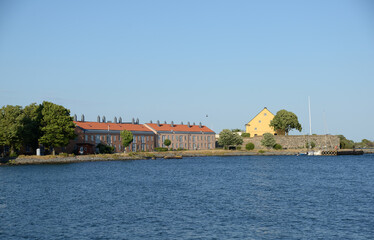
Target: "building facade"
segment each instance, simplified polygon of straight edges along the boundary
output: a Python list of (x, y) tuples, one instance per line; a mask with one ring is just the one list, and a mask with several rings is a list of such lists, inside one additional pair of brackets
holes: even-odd
[(114, 152), (124, 152), (125, 150), (122, 144), (121, 139), (120, 132), (124, 130), (130, 131), (133, 135), (133, 142), (126, 149), (127, 152), (132, 151), (132, 152), (141, 151), (154, 151), (156, 136), (153, 131), (141, 124), (133, 123), (120, 123), (98, 122), (73, 121), (76, 125), (75, 132), (77, 136), (75, 140), (71, 141), (67, 147), (67, 152), (76, 152), (82, 154), (92, 154), (98, 151), (96, 147), (99, 143), (114, 147)]
[(266, 107), (261, 111), (251, 120), (245, 125), (246, 131), (246, 133), (249, 133), (251, 138), (252, 137), (257, 136), (261, 136), (265, 133), (270, 133), (274, 135), (282, 135), (282, 133), (274, 131), (273, 127), (270, 126), (270, 121), (274, 118), (274, 114), (272, 114)]
[(169, 148), (174, 149), (198, 150), (215, 149), (215, 132), (207, 127), (200, 124), (199, 125), (181, 124), (175, 124), (172, 122), (171, 124), (149, 123), (143, 124), (155, 133), (157, 137), (156, 142), (156, 147), (166, 147), (163, 142), (168, 138), (171, 142)]

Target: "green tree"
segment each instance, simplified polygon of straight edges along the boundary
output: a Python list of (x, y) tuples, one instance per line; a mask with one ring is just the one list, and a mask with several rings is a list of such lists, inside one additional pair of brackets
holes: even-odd
[(225, 129), (221, 131), (219, 135), (218, 144), (220, 144), (222, 146), (226, 147), (230, 145), (241, 145), (243, 142), (243, 140), (241, 136), (236, 133), (233, 132), (228, 129)]
[(70, 111), (62, 106), (50, 102), (44, 101), (42, 105), (42, 110), (41, 129), (41, 136), (39, 139), (39, 143), (43, 144), (44, 146), (53, 148), (53, 155), (54, 153), (54, 147), (62, 147), (68, 145), (69, 141), (76, 137), (74, 130), (75, 130), (75, 125), (73, 121), (73, 117), (70, 116)]
[(354, 141), (346, 139), (343, 135), (338, 135), (338, 136), (340, 140), (340, 148), (343, 149), (351, 149), (355, 147), (355, 145)]
[(21, 106), (16, 106), (8, 105), (0, 108), (0, 146), (9, 146), (12, 156), (15, 151), (19, 150), (22, 144), (22, 133), (23, 127), (22, 123), (24, 115), (23, 116), (23, 111)]
[(25, 107), (23, 111), (24, 116), (22, 120), (22, 126), (23, 124), (22, 133), (22, 140), (23, 144), (31, 147), (35, 150), (38, 146), (38, 140), (41, 136), (41, 132), (40, 125), (42, 117), (42, 111), (41, 113), (42, 106), (35, 103), (34, 103)]
[(171, 145), (171, 140), (167, 139), (164, 140), (164, 144), (167, 148), (168, 147)]
[(113, 146), (109, 146), (105, 144), (100, 143), (98, 144), (97, 144), (96, 148), (98, 148), (99, 152), (99, 153), (104, 154), (110, 154), (114, 152), (114, 148)]
[(273, 119), (270, 123), (270, 126), (274, 128), (275, 131), (284, 131), (287, 136), (289, 132), (293, 129), (295, 129), (301, 132), (302, 128), (300, 122), (299, 124), (297, 116), (294, 113), (287, 111), (283, 109), (283, 110), (278, 111), (274, 118)]
[(261, 143), (262, 145), (268, 148), (272, 148), (276, 143), (276, 142), (273, 135), (270, 133), (267, 133), (263, 134), (263, 139), (262, 137)]
[(126, 130), (124, 130), (120, 132), (122, 144), (124, 147), (126, 152), (126, 147), (128, 147), (133, 141), (133, 135), (130, 131)]

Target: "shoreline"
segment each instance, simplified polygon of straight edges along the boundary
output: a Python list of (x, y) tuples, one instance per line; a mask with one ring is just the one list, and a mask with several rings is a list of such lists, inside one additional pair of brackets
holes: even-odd
[[(104, 161), (117, 161), (140, 160), (151, 160), (168, 158), (168, 159), (199, 157), (220, 156), (228, 156), (226, 157), (235, 156), (287, 156), (296, 155), (299, 153), (307, 151), (303, 149), (290, 149), (288, 150), (261, 150), (264, 152), (259, 152), (259, 150), (252, 151), (234, 150), (206, 150), (184, 151), (153, 152), (133, 152), (127, 153), (105, 154), (84, 155), (72, 156), (51, 155), (43, 156), (38, 156), (34, 155), (28, 156), (22, 156), (12, 159), (0, 159), (0, 166), (27, 165), (50, 164), (64, 164), (85, 162)], [(368, 151), (364, 154), (370, 154), (374, 153), (373, 151)]]

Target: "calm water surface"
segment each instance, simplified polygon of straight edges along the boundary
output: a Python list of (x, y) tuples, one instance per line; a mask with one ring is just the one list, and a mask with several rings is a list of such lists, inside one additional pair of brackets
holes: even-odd
[(0, 167), (0, 239), (374, 239), (374, 155), (358, 156), (318, 157), (276, 156), (217, 157), (189, 158), (178, 160), (155, 160), (112, 162), (97, 162), (57, 165), (13, 166)]

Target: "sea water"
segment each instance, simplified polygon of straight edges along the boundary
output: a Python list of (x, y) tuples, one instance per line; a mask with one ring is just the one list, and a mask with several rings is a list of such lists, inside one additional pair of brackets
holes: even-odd
[(177, 160), (146, 160), (78, 163), (58, 165), (0, 166), (0, 239), (374, 239), (374, 155), (362, 156), (259, 156), (186, 158)]

